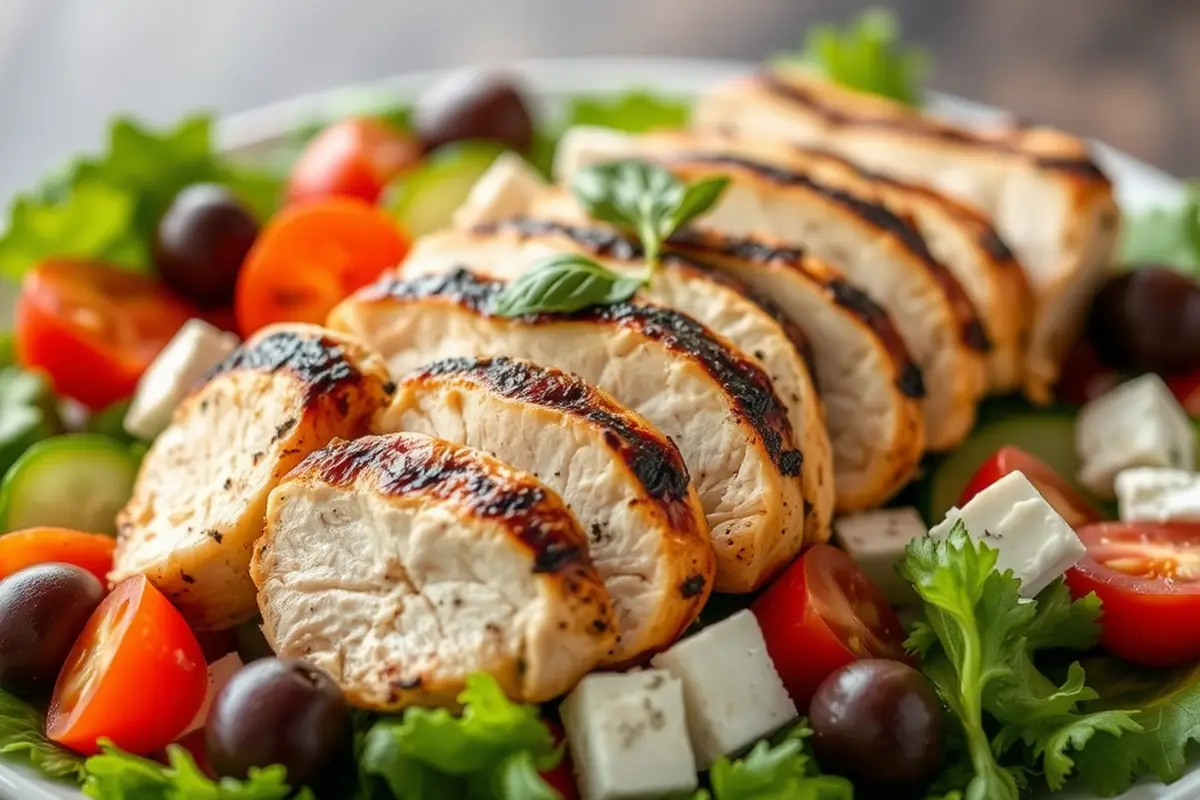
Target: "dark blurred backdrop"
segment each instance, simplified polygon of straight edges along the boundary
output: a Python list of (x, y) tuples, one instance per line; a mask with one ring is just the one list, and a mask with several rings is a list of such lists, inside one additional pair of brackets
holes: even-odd
[[(873, 3), (837, 0), (293, 0), (0, 0), (0, 195), (29, 182), (74, 149), (96, 146), (109, 113), (127, 109), (163, 121), (197, 105), (232, 112), (300, 93), (413, 69), (534, 56), (650, 54), (751, 59), (795, 44), (812, 21), (845, 18)], [(933, 57), (932, 86), (1010, 109), (1022, 117), (1054, 123), (1104, 139), (1177, 174), (1200, 173), (1200, 151), (1191, 141), (1200, 124), (1200, 1), (1179, 0), (898, 0), (894, 6), (910, 38), (926, 45)]]

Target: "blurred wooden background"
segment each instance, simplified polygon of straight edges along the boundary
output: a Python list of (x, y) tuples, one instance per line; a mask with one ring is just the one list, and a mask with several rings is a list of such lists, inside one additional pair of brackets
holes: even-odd
[[(413, 69), (534, 56), (651, 54), (752, 59), (795, 44), (812, 21), (844, 18), (873, 3), (844, 0), (381, 0), (0, 0), (0, 194), (29, 183), (72, 151), (97, 145), (107, 116), (120, 109), (164, 121), (198, 105), (233, 112), (296, 94)], [(1177, 174), (1200, 174), (1200, 150), (1190, 143), (1200, 124), (1200, 3), (1195, 0), (897, 0), (893, 3), (910, 38), (926, 45), (933, 57), (932, 86), (1010, 109), (1022, 117), (1058, 124), (1108, 141)]]

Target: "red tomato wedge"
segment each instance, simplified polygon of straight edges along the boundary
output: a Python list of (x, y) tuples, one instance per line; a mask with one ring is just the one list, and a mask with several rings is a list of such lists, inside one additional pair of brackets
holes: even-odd
[(1047, 464), (1035, 456), (1015, 446), (1005, 446), (996, 451), (973, 475), (963, 492), (958, 504), (960, 508), (978, 494), (1009, 473), (1018, 471), (1022, 472), (1055, 510), (1074, 528), (1102, 521), (1104, 516)]
[(345, 198), (329, 198), (284, 209), (265, 226), (245, 260), (238, 282), (235, 299), (237, 322), (244, 337), (271, 323), (289, 321), (322, 324), (331, 309), (352, 292), (374, 281), (386, 270), (400, 264), (410, 244), (387, 214), (364, 201)]
[(16, 307), (14, 333), (17, 358), (24, 366), (43, 369), (49, 376), (56, 392), (71, 397), (96, 411), (131, 396), (143, 372), (184, 323), (195, 314), (189, 305), (175, 296), (155, 279), (99, 263), (54, 260), (41, 263), (24, 276)]
[(806, 709), (819, 684), (836, 669), (861, 658), (887, 658), (909, 661), (903, 647), (905, 633), (898, 618), (879, 589), (848, 555), (833, 546), (822, 544), (813, 547), (796, 561), (760, 595), (751, 608), (763, 632), (768, 651), (787, 690), (800, 709)]
[(94, 574), (104, 586), (107, 582), (107, 574), (111, 570), (116, 542), (112, 537), (103, 534), (87, 533), (63, 528), (42, 527), (16, 531), (0, 536), (0, 580), (26, 567), (46, 563), (64, 563), (74, 565)]
[(365, 118), (343, 120), (326, 128), (307, 145), (292, 169), (286, 191), (286, 198), (289, 203), (333, 196), (354, 197), (374, 204), (390, 180), (420, 162), (421, 148), (416, 142), (380, 120)]
[(1196, 417), (1200, 416), (1200, 370), (1186, 373), (1164, 376), (1165, 381), (1179, 402), (1190, 416)]
[[(578, 800), (579, 796), (569, 752), (564, 751), (562, 760), (557, 767), (539, 774), (543, 780), (559, 793), (564, 800)], [(544, 724), (551, 730), (555, 744), (563, 747), (565, 743), (565, 734), (561, 726), (550, 720), (543, 720)]]
[(126, 751), (149, 754), (173, 742), (198, 713), (207, 689), (207, 667), (201, 648), (182, 616), (143, 575), (121, 582), (94, 612), (67, 659), (57, 681), (47, 715), (47, 737), (58, 743), (84, 755), (98, 753), (97, 739), (107, 738)]
[(1095, 592), (1103, 604), (1101, 643), (1111, 652), (1131, 662), (1147, 666), (1168, 667), (1200, 660), (1200, 523), (1113, 522), (1087, 526), (1076, 532), (1087, 547), (1086, 557), (1066, 573), (1066, 582), (1076, 598)]

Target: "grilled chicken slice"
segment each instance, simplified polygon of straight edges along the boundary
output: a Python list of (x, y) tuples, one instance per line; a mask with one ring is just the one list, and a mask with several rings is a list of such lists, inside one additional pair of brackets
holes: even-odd
[(1026, 359), (1025, 391), (1034, 399), (1048, 402), (1063, 359), (1082, 325), (1088, 303), (1110, 262), (1119, 228), (1119, 215), (1110, 181), (1097, 167), (1085, 140), (1048, 128), (1002, 126), (980, 131), (923, 115), (910, 107), (836, 86), (807, 72), (791, 70), (744, 78), (716, 87), (696, 106), (695, 125), (748, 137), (775, 138), (833, 150), (872, 170), (897, 178), (922, 182), (974, 205), (987, 214), (1025, 267), (1036, 303)]
[(374, 422), (376, 432), (415, 431), (479, 449), (520, 470), (528, 471), (561, 496), (587, 536), (588, 552), (611, 597), (619, 629), (617, 643), (602, 663), (610, 666), (630, 664), (669, 645), (693, 622), (709, 596), (717, 566), (703, 511), (681, 455), (673, 443), (641, 417), (623, 408), (607, 393), (570, 374), (513, 358), (455, 358), (432, 363), (401, 381), (391, 405)]
[(821, 181), (811, 173), (789, 171), (736, 154), (685, 148), (664, 154), (652, 138), (623, 137), (623, 144), (605, 150), (589, 139), (589, 129), (577, 129), (559, 142), (557, 178), (569, 183), (574, 170), (588, 163), (631, 157), (651, 158), (686, 180), (715, 175), (728, 175), (731, 184), (715, 207), (696, 222), (696, 228), (732, 237), (766, 236), (831, 262), (887, 308), (928, 381), (925, 408), (927, 447), (944, 451), (958, 445), (973, 427), (977, 404), (987, 388), (986, 358), (990, 343), (976, 310), (952, 272), (933, 257), (920, 233), (907, 221), (888, 210), (878, 192), (865, 182), (850, 188)]
[(335, 441), (307, 458), (270, 493), (265, 534), (256, 546), (251, 567), (267, 641), (280, 656), (303, 658), (329, 673), (354, 705), (389, 712), (413, 705), (454, 707), (469, 674), (482, 671), (494, 677), (512, 700), (543, 702), (566, 692), (607, 653), (617, 634), (607, 590), (587, 558), (584, 536), (562, 500), (533, 477), (476, 450), (413, 433)]
[(786, 410), (771, 388), (769, 377), (726, 341), (687, 316), (651, 304), (627, 302), (567, 315), (535, 315), (505, 319), (490, 311), (504, 284), (460, 270), (405, 282), (389, 278), (343, 302), (329, 316), (330, 327), (358, 334), (378, 348), (394, 374), (402, 375), (432, 361), (448, 357), (509, 355), (571, 372), (611, 393), (621, 404), (649, 420), (679, 446), (704, 508), (717, 556), (717, 591), (750, 592), (762, 585), (794, 558), (803, 545), (805, 508), (800, 481), (802, 455), (794, 443)]
[(286, 473), (310, 453), (336, 438), (365, 434), (369, 420), (388, 401), (389, 377), (382, 360), (357, 340), (316, 326), (288, 323), (262, 329), (225, 360), (178, 406), (168, 429), (155, 440), (142, 463), (132, 498), (118, 516), (118, 543), (110, 579), (115, 582), (139, 573), (144, 574), (178, 607), (194, 628), (219, 630), (255, 616), (255, 589), (248, 572), (254, 542), (261, 536), (268, 495)]
[[(652, 285), (641, 292), (643, 298), (680, 311), (728, 339), (768, 374), (776, 394), (787, 409), (795, 442), (803, 454), (802, 484), (809, 511), (804, 525), (807, 545), (828, 540), (835, 488), (830, 440), (824, 423), (824, 411), (812, 381), (812, 352), (806, 335), (776, 304), (737, 279), (705, 265), (675, 256), (666, 259)], [(446, 273), (464, 262), (493, 278), (510, 281), (543, 258), (566, 252), (586, 253), (620, 272), (644, 269), (640, 251), (624, 238), (602, 228), (574, 226), (522, 217), (477, 226), (472, 231), (444, 231), (419, 239), (402, 269), (405, 277)]]

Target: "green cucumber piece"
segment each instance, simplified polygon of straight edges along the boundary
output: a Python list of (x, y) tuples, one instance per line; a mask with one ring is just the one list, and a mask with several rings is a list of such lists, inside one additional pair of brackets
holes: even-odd
[(126, 444), (106, 436), (85, 433), (59, 436), (42, 441), (27, 450), (6, 473), (0, 485), (0, 531), (9, 531), (38, 526), (57, 526), (90, 532), (116, 534), (116, 514), (131, 497), (139, 462)]
[(391, 213), (409, 235), (415, 238), (448, 226), (453, 214), (462, 204), (478, 179), (504, 150), (498, 145), (486, 142), (462, 142), (437, 150), (421, 165), (401, 176), (387, 190), (385, 202)]

